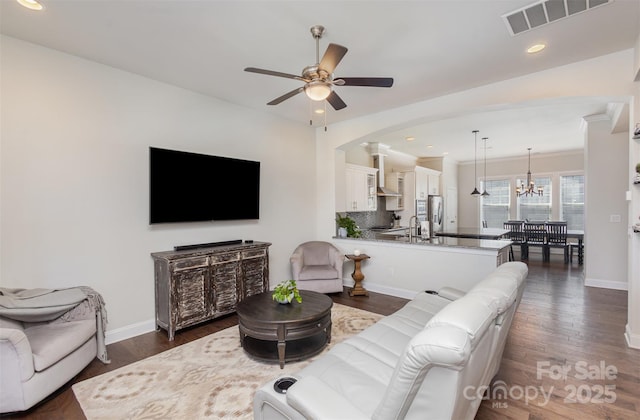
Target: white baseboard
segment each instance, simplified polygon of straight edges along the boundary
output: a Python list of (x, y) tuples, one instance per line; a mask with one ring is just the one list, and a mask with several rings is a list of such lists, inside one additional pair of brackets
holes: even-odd
[(628, 324), (627, 324), (625, 328), (625, 337), (627, 344), (630, 348), (640, 349), (640, 334), (635, 334), (630, 331), (630, 328)]
[[(144, 321), (134, 324), (112, 330), (107, 330), (105, 337), (106, 344), (110, 344), (114, 343), (147, 333), (152, 332), (156, 330), (155, 319), (149, 319), (151, 320)], [(367, 290), (374, 292), (402, 298), (411, 299), (415, 297), (417, 292), (404, 289), (399, 289), (367, 282), (366, 287)], [(343, 278), (343, 285), (349, 287), (354, 287), (354, 281), (350, 278)]]
[(107, 345), (150, 332), (155, 331), (155, 319), (144, 321), (134, 324), (112, 330), (108, 330), (105, 335), (105, 342)]
[[(405, 289), (396, 288), (369, 282), (363, 283), (364, 288), (369, 291), (383, 294), (407, 299), (412, 299), (416, 296), (418, 292)], [(343, 285), (347, 287), (353, 287), (355, 283), (352, 279), (348, 278), (343, 278)]]
[(628, 290), (628, 282), (620, 282), (608, 280), (597, 279), (589, 278), (585, 278), (584, 285), (590, 287), (594, 287), (611, 289), (618, 290)]

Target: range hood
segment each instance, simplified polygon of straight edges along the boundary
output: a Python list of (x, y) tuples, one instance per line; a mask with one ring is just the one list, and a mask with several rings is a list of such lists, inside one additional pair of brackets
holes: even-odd
[(373, 143), (369, 145), (369, 146), (373, 161), (373, 167), (378, 169), (378, 174), (377, 179), (378, 183), (377, 190), (377, 196), (392, 197), (398, 197), (402, 195), (397, 192), (392, 190), (385, 187), (385, 183), (384, 160), (385, 154), (380, 152), (380, 145), (377, 143)]

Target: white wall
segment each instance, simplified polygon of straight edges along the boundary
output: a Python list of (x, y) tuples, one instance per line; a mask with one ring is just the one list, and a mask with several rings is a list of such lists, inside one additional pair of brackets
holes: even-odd
[[(480, 202), (479, 197), (470, 194), (474, 187), (474, 165), (472, 161), (458, 166), (459, 187), (458, 194), (459, 205), (458, 210), (459, 226), (466, 227), (478, 227), (480, 223)], [(580, 172), (584, 170), (584, 151), (580, 151), (549, 154), (531, 154), (531, 168), (533, 176), (551, 176), (551, 174)], [(528, 155), (507, 159), (497, 159), (487, 160), (487, 179), (501, 179), (510, 178), (514, 186), (517, 178), (525, 178), (528, 167)], [(559, 176), (552, 177), (552, 203), (559, 203)], [(517, 204), (515, 190), (511, 194), (511, 219), (517, 219)], [(554, 206), (553, 220), (559, 220), (559, 213), (558, 206)], [(475, 184), (479, 187), (481, 176)]]
[[(629, 139), (629, 191), (631, 200), (628, 206), (629, 211), (628, 254), (629, 261), (628, 266), (628, 322), (625, 329), (625, 337), (629, 346), (640, 349), (640, 232), (634, 232), (632, 226), (640, 223), (640, 184), (632, 184), (635, 165), (640, 162), (640, 139)], [(640, 122), (640, 34), (636, 42), (633, 72), (635, 79), (635, 90), (636, 94), (633, 102), (630, 107), (631, 117), (629, 123), (631, 133), (635, 129), (635, 125)]]
[[(270, 282), (274, 284), (290, 276), (289, 255), (298, 243), (315, 238), (316, 204), (315, 151), (314, 132), (304, 124), (297, 124), (52, 50), (3, 36), (1, 52), (1, 97), (0, 284), (5, 287), (31, 288), (35, 287), (56, 288), (85, 285), (95, 288), (106, 300), (111, 332), (141, 323), (147, 328), (154, 315), (154, 279), (151, 252), (169, 250), (175, 245), (238, 239), (250, 239), (270, 242)], [(154, 146), (261, 161), (261, 195), (260, 220), (158, 225), (148, 225), (148, 146)], [(210, 189), (222, 202), (230, 179), (241, 174), (229, 174), (229, 178), (213, 182)]]
[(605, 115), (588, 117), (587, 122), (585, 152), (585, 165), (587, 169), (585, 179), (585, 285), (626, 290), (628, 282), (627, 252), (628, 206), (625, 193), (628, 189), (628, 179), (629, 167), (621, 162), (628, 162), (629, 133), (611, 134), (611, 120)]

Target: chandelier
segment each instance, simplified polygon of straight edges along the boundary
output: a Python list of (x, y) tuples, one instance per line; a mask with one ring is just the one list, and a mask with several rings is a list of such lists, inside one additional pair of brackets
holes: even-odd
[(519, 197), (523, 195), (530, 196), (536, 195), (543, 196), (543, 187), (541, 186), (535, 187), (532, 177), (530, 168), (531, 164), (531, 148), (528, 148), (529, 154), (529, 159), (527, 176), (527, 180), (526, 187), (523, 182), (518, 186), (516, 186), (516, 195)]

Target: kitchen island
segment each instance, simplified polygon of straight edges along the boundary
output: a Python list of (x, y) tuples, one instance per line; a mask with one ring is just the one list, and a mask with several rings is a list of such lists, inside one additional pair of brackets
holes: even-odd
[[(426, 290), (437, 290), (445, 286), (454, 287), (464, 291), (468, 290), (485, 276), (494, 270), (496, 266), (508, 261), (508, 252), (512, 241), (506, 240), (489, 240), (465, 238), (433, 237), (429, 239), (413, 238), (410, 243), (407, 236), (372, 237), (365, 232), (364, 238), (342, 238), (334, 237), (332, 242), (346, 254), (352, 254), (357, 250), (368, 255), (370, 259), (363, 263), (361, 269), (365, 276), (364, 285), (367, 290), (412, 299), (416, 293)], [(347, 262), (343, 273), (350, 273), (353, 268), (353, 262)], [(353, 286), (353, 280), (345, 275), (342, 282), (348, 286)]]

